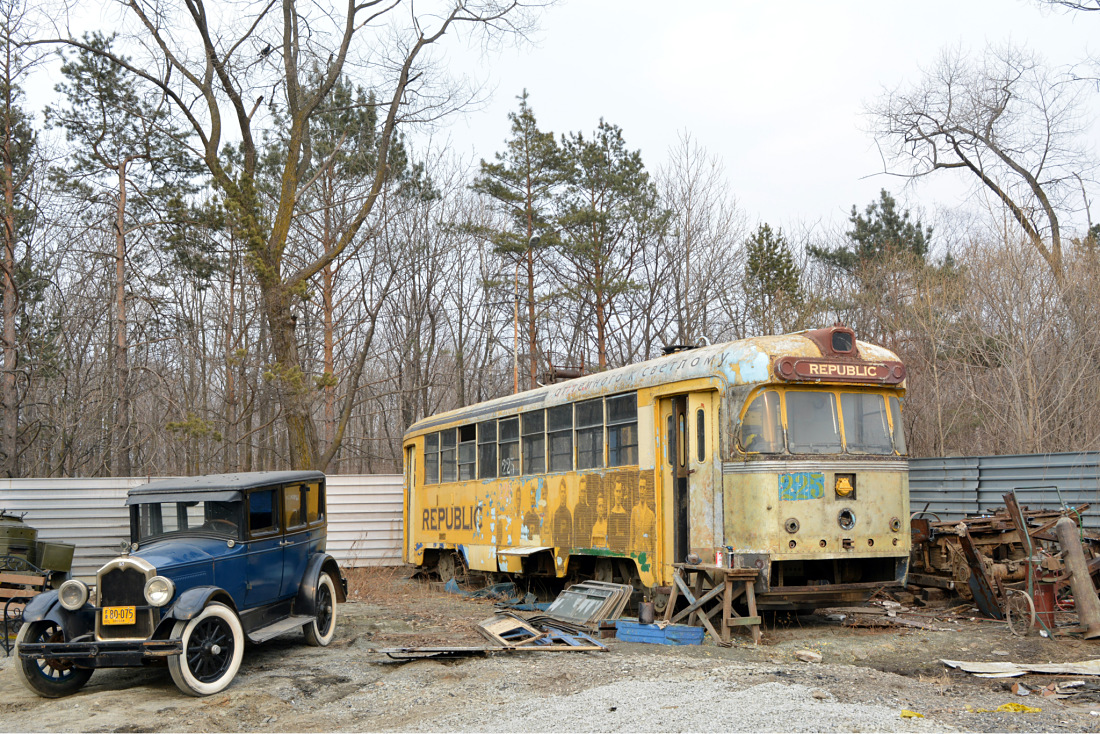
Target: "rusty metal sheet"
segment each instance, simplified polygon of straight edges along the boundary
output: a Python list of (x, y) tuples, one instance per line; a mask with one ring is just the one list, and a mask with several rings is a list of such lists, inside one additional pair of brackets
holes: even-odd
[(988, 617), (1000, 620), (1003, 616), (997, 597), (965, 524), (960, 523), (959, 535), (960, 545), (970, 566), (971, 572), (968, 584), (979, 610)]

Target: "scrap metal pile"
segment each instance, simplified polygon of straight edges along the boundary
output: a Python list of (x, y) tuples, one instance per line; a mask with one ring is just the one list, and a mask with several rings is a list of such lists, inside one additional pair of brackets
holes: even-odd
[(1100, 534), (1078, 529), (1078, 521), (1088, 505), (1056, 511), (1032, 511), (1019, 507), (1014, 492), (1004, 494), (1005, 506), (993, 512), (952, 521), (933, 521), (917, 512), (911, 520), (913, 547), (910, 563), (909, 583), (916, 586), (938, 588), (956, 592), (963, 598), (972, 601), (987, 618), (1006, 619), (1014, 633), (1023, 634), (1036, 627), (1044, 627), (1051, 634), (1056, 610), (1076, 608), (1085, 637), (1100, 637), (1100, 606), (1090, 576), (1100, 572)]

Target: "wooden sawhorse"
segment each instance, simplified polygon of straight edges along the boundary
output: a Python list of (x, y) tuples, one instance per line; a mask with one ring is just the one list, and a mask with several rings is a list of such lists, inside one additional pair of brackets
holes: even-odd
[[(757, 612), (754, 585), (759, 572), (754, 568), (727, 568), (709, 565), (674, 564), (674, 581), (663, 621), (675, 623), (686, 619), (687, 624), (698, 624), (705, 627), (715, 640), (729, 645), (731, 627), (748, 626), (751, 630), (754, 643), (759, 644), (761, 637), (760, 627), (761, 619)], [(743, 595), (747, 598), (748, 616), (742, 616), (733, 609), (733, 602)], [(688, 600), (689, 606), (675, 614), (675, 605), (680, 593)], [(710, 619), (722, 612), (721, 632), (717, 631)], [(705, 591), (704, 584), (709, 584), (711, 588)]]

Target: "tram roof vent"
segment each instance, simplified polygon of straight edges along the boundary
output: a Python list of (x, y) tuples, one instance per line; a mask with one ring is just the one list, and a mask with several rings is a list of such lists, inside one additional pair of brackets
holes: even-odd
[(823, 356), (849, 356), (860, 357), (856, 348), (856, 338), (853, 330), (839, 321), (831, 327), (806, 331), (805, 335), (817, 344), (821, 351)]
[(678, 352), (690, 350), (697, 348), (697, 345), (683, 344), (671, 344), (663, 347), (662, 352), (663, 356), (671, 355)]

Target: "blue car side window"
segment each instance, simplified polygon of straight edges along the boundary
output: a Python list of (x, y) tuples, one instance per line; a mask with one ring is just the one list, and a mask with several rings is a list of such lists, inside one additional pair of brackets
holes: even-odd
[(249, 526), (251, 535), (264, 534), (275, 530), (278, 528), (275, 509), (276, 505), (275, 497), (276, 489), (253, 492), (249, 497)]

